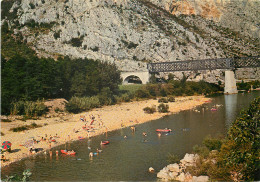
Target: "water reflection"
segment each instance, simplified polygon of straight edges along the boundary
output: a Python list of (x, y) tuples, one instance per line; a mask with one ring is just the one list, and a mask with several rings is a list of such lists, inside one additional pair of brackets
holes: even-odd
[(225, 109), (225, 116), (226, 116), (225, 118), (226, 126), (230, 126), (232, 122), (233, 122), (236, 117), (237, 109), (237, 100), (238, 94), (234, 94), (230, 95), (224, 95)]

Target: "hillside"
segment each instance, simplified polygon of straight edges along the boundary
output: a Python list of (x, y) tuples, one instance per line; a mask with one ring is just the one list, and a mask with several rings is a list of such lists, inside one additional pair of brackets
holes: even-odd
[[(198, 5), (198, 2), (203, 2), (205, 1), (191, 0), (180, 1), (168, 0), (105, 0), (43, 0), (39, 1), (31, 0), (2, 0), (2, 22), (7, 21), (9, 25), (13, 30), (13, 37), (17, 38), (31, 47), (39, 57), (50, 57), (68, 56), (78, 58), (86, 58), (103, 60), (113, 62), (123, 71), (146, 70), (146, 62), (159, 62), (200, 59), (229, 57), (240, 56), (252, 56), (259, 55), (260, 50), (259, 41), (259, 7), (259, 3), (254, 1), (250, 4), (246, 4), (246, 12), (251, 12), (251, 14), (245, 14), (245, 18), (241, 19), (235, 15), (243, 6), (244, 1), (221, 1), (222, 5), (219, 3), (211, 4), (218, 1), (208, 0)], [(6, 57), (11, 56), (6, 49), (2, 49), (2, 55)], [(236, 24), (243, 25), (239, 22), (248, 22), (249, 26), (235, 27)], [(178, 3), (183, 2), (181, 11)], [(3, 42), (1, 47), (5, 47), (5, 42)], [(206, 11), (208, 6), (208, 14)], [(254, 69), (254, 73), (258, 71)]]

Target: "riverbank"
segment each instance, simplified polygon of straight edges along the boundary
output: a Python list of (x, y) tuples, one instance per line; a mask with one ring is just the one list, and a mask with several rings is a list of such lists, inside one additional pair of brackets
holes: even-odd
[[(107, 106), (91, 110), (91, 111), (78, 114), (67, 114), (49, 118), (42, 118), (38, 120), (28, 120), (24, 122), (20, 120), (16, 120), (10, 123), (1, 123), (1, 130), (5, 135), (1, 137), (1, 142), (6, 141), (10, 141), (12, 144), (12, 153), (5, 153), (5, 157), (10, 160), (6, 162), (1, 162), (2, 167), (8, 165), (23, 158), (30, 156), (27, 148), (22, 145), (29, 139), (33, 138), (39, 142), (33, 146), (36, 148), (42, 148), (42, 151), (48, 150), (56, 146), (61, 145), (69, 141), (74, 141), (79, 139), (78, 137), (86, 138), (91, 137), (124, 127), (128, 127), (134, 125), (139, 124), (160, 118), (166, 115), (177, 113), (183, 110), (188, 110), (200, 105), (210, 100), (211, 99), (201, 96), (191, 96), (187, 97), (177, 97), (176, 102), (168, 103), (170, 113), (160, 113), (156, 112), (153, 114), (148, 114), (144, 113), (143, 108), (155, 105), (157, 107), (159, 104), (157, 100), (134, 101), (135, 102), (124, 103), (111, 106)], [(10, 127), (14, 127), (32, 124), (30, 123), (35, 123), (38, 125), (43, 125), (43, 127), (33, 129), (22, 132), (13, 132), (9, 131)], [(93, 132), (88, 132), (82, 128), (86, 122), (90, 123), (92, 121), (91, 117), (95, 117), (93, 124)], [(52, 137), (57, 141), (50, 143), (46, 141), (41, 141), (42, 137), (47, 139)]]

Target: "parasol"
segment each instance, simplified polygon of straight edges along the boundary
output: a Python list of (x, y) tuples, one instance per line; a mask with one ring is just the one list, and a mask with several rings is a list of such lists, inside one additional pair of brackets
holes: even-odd
[(4, 141), (2, 144), (2, 148), (5, 149), (7, 149), (11, 148), (11, 142), (9, 141)]

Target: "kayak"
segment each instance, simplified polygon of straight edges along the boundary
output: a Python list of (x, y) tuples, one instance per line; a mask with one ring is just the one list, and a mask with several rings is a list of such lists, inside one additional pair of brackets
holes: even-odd
[(62, 155), (63, 154), (70, 155), (75, 155), (76, 153), (77, 152), (69, 153), (68, 154), (67, 150), (61, 150)]
[(109, 144), (109, 141), (105, 141), (101, 142), (102, 145), (106, 145)]
[(78, 136), (78, 137), (79, 140), (83, 140), (84, 138), (80, 136)]
[(167, 133), (173, 131), (170, 129), (156, 129), (157, 132), (166, 132)]
[(217, 109), (216, 108), (212, 108), (211, 111), (217, 111)]

